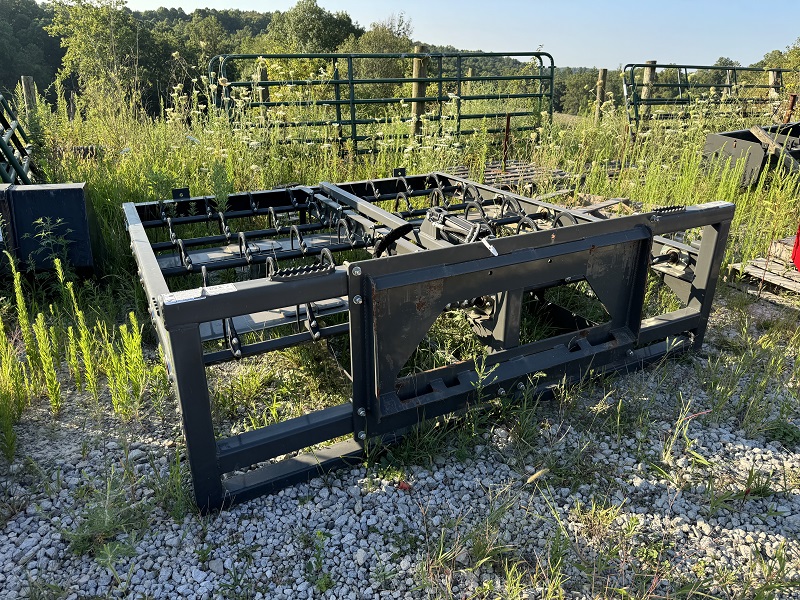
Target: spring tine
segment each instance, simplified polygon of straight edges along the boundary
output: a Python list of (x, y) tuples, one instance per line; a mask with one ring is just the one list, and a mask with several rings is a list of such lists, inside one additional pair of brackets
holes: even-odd
[(537, 231), (540, 229), (534, 220), (527, 216), (522, 216), (517, 225), (516, 234), (522, 233), (523, 227), (527, 227), (533, 231)]
[(306, 255), (308, 248), (297, 225), (292, 225), (290, 231), (290, 245), (291, 249), (294, 249), (294, 240), (296, 236), (298, 242), (298, 246), (302, 253)]
[(249, 266), (252, 261), (252, 253), (247, 241), (246, 235), (244, 231), (240, 231), (238, 234), (239, 250), (239, 256), (245, 258)]
[(578, 224), (577, 220), (574, 215), (567, 211), (561, 211), (554, 217), (553, 222), (553, 227), (561, 227)]
[(182, 239), (177, 239), (176, 244), (178, 251), (180, 255), (181, 263), (186, 269), (188, 271), (193, 271), (193, 266), (191, 257), (186, 253)]
[(311, 334), (313, 340), (319, 340), (321, 335), (320, 333), (317, 321), (312, 308), (311, 303), (306, 303), (305, 306), (306, 314), (305, 325), (308, 330)]
[(283, 227), (279, 223), (277, 216), (275, 212), (274, 207), (270, 206), (268, 210), (269, 210), (269, 214), (272, 220), (272, 227), (277, 230), (275, 232), (280, 233)]
[(227, 345), (234, 358), (239, 359), (242, 355), (240, 341), (237, 333), (235, 329), (231, 318), (227, 318), (223, 320), (223, 331)]

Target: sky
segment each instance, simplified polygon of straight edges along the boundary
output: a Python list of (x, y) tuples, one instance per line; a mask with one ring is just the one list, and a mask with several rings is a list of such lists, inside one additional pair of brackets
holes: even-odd
[[(641, 0), (637, 2), (608, 0), (505, 0), (501, 1), (468, 0), (318, 0), (318, 4), (331, 12), (345, 11), (363, 27), (402, 11), (412, 22), (414, 39), (440, 45), (452, 45), (459, 49), (502, 52), (543, 50), (553, 55), (556, 66), (591, 67), (615, 69), (626, 64), (655, 60), (661, 63), (712, 65), (720, 56), (728, 57), (746, 66), (759, 60), (768, 52), (792, 45), (800, 36), (800, 2), (793, 0), (773, 5), (751, 0), (673, 0), (661, 1)], [(188, 13), (197, 8), (232, 8), (264, 12), (290, 9), (297, 0), (246, 0), (238, 2), (219, 0), (128, 0), (128, 7), (134, 10), (147, 10), (162, 6), (182, 8)]]

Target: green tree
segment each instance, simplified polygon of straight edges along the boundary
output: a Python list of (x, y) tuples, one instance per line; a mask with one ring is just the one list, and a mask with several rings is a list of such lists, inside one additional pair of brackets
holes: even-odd
[(564, 86), (564, 92), (560, 99), (559, 103), (562, 111), (566, 113), (575, 114), (579, 114), (587, 112), (590, 104), (596, 100), (596, 85), (598, 74), (598, 69), (591, 69), (581, 68), (572, 70), (574, 71), (565, 79)]
[(300, 0), (294, 7), (285, 12), (278, 12), (274, 15), (268, 31), (268, 37), (288, 50), (304, 53), (333, 52), (351, 35), (359, 36), (365, 31), (356, 24), (346, 12), (332, 13), (319, 6), (315, 0)]
[(53, 4), (54, 12), (53, 23), (46, 28), (51, 35), (59, 36), (65, 52), (59, 78), (64, 79), (75, 73), (83, 87), (109, 84), (118, 89), (132, 84), (132, 89), (137, 87), (139, 72), (139, 41), (140, 27), (129, 12), (123, 11), (125, 0), (56, 0)]
[[(401, 12), (398, 16), (392, 15), (384, 21), (372, 23), (369, 30), (359, 36), (351, 34), (337, 50), (343, 53), (403, 53), (413, 51), (414, 46), (411, 38), (412, 30), (411, 23)], [(401, 78), (410, 75), (411, 61), (407, 59), (366, 58), (364, 59), (354, 59), (354, 76), (359, 79), (378, 79)], [(367, 84), (358, 86), (357, 92), (360, 97), (392, 97), (400, 92), (400, 85), (389, 83)]]
[(60, 65), (62, 53), (57, 40), (51, 39), (43, 29), (52, 20), (52, 11), (48, 5), (41, 5), (32, 0), (0, 0), (0, 14), (3, 18), (0, 22), (0, 90), (7, 94), (14, 89), (22, 75), (32, 76), (41, 91), (48, 87)]

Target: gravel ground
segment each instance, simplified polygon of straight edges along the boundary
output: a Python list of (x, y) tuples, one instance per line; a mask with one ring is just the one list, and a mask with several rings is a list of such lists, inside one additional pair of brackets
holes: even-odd
[[(71, 390), (57, 419), (51, 417), (44, 399), (27, 412), (19, 427), (17, 459), (0, 465), (0, 598), (421, 598), (540, 598), (561, 587), (566, 598), (622, 597), (621, 587), (635, 597), (693, 597), (686, 586), (699, 582), (710, 597), (754, 597), (765, 582), (777, 583), (775, 598), (800, 598), (799, 590), (781, 584), (800, 579), (800, 446), (797, 439), (769, 439), (757, 433), (745, 433), (735, 416), (700, 414), (710, 407), (701, 382), (708, 360), (724, 349), (726, 337), (735, 335), (727, 310), (719, 309), (704, 353), (573, 391), (568, 402), (551, 402), (528, 412), (530, 423), (521, 422), (520, 413), (498, 420), (464, 448), (455, 443), (466, 436), (452, 434), (453, 443), (425, 464), (351, 468), (243, 504), (208, 518), (190, 512), (176, 521), (161, 505), (159, 492), (182, 438), (176, 424), (146, 417), (125, 425), (107, 413), (87, 408), (85, 398)], [(102, 519), (96, 506), (112, 506), (111, 523), (130, 520), (129, 534), (97, 533), (76, 553), (76, 533), (90, 519)], [(747, 308), (754, 323), (774, 320), (777, 308), (762, 301)], [(776, 407), (790, 392), (781, 386), (768, 392)], [(686, 401), (692, 402), (682, 422), (679, 409)], [(798, 420), (797, 400), (787, 430)], [(621, 404), (620, 418), (609, 418)]]

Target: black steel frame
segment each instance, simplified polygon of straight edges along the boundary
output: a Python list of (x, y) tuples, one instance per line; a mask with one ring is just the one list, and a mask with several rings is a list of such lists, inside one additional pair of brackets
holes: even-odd
[[(604, 212), (610, 204), (568, 209), (553, 202), (560, 194), (532, 199), (441, 173), (434, 174), (233, 194), (222, 208), (210, 197), (124, 205), (131, 245), (181, 411), (196, 502), (205, 511), (275, 490), (360, 457), (367, 439), (394, 438), (421, 421), (456, 411), (487, 396), (511, 394), (526, 389), (535, 395), (561, 379), (636, 368), (670, 354), (701, 347), (735, 206), (724, 201), (611, 218)], [(352, 401), (224, 439), (215, 439), (206, 370), (210, 365), (340, 335), (350, 335)], [(434, 320), (452, 307), (465, 307), (490, 351), (482, 366), (470, 360), (400, 378), (400, 370)], [(592, 323), (542, 299), (545, 289), (586, 281), (609, 315), (604, 323)], [(519, 340), (524, 301), (532, 298), (536, 309), (568, 322), (551, 337), (525, 344)], [(685, 306), (678, 310), (643, 319), (647, 272), (655, 272)], [(192, 273), (202, 273), (203, 285), (189, 290), (171, 291), (168, 279)], [(214, 271), (238, 268), (249, 271), (253, 279), (214, 285)], [(181, 227), (213, 223), (220, 233), (182, 239)], [(337, 253), (353, 249), (366, 250), (372, 258), (338, 265)], [(700, 227), (701, 243), (686, 244), (669, 235)], [(262, 229), (235, 231), (236, 219), (264, 220)], [(346, 314), (348, 322), (325, 325), (319, 315)], [(244, 343), (244, 331), (269, 332), (259, 341)], [(207, 340), (224, 340), (224, 350), (204, 348)], [(320, 444), (344, 436), (352, 438), (326, 446)], [(159, 231), (162, 241), (152, 241), (147, 233)], [(480, 382), (479, 373), (489, 370), (492, 376)], [(298, 326), (288, 334), (284, 325), (294, 322)]]

